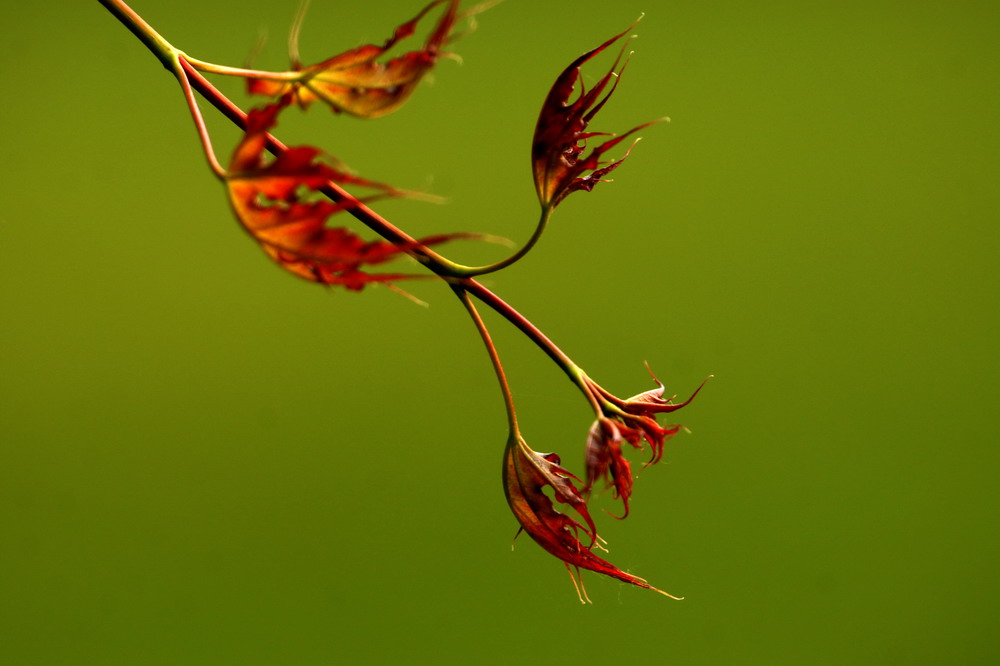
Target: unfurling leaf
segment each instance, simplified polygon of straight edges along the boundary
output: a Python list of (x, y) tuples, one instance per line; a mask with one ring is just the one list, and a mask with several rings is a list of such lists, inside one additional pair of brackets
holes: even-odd
[[(235, 150), (226, 179), (230, 202), (241, 224), (277, 264), (302, 278), (327, 285), (340, 285), (356, 292), (372, 282), (387, 284), (413, 276), (397, 273), (366, 274), (361, 267), (384, 263), (418, 247), (431, 245), (458, 238), (473, 238), (473, 234), (439, 235), (422, 239), (409, 246), (378, 240), (366, 242), (346, 228), (329, 228), (326, 223), (330, 216), (375, 198), (407, 195), (391, 186), (362, 178), (318, 161), (320, 150), (307, 146), (290, 148), (267, 163), (264, 156), (269, 131), (275, 124), (277, 115), (286, 104), (274, 104), (248, 113), (245, 136)], [(336, 203), (325, 198), (312, 199), (331, 182), (365, 187), (375, 190), (376, 194), (362, 199), (348, 197)]]
[[(449, 41), (457, 18), (458, 0), (434, 0), (414, 18), (398, 27), (390, 38), (380, 46), (372, 44), (361, 46), (313, 65), (303, 67), (297, 62), (292, 63), (293, 69), (301, 74), (294, 81), (277, 81), (250, 77), (247, 84), (249, 93), (275, 97), (291, 94), (298, 104), (305, 107), (317, 100), (324, 102), (335, 112), (372, 119), (393, 112), (403, 104), (426, 73), (432, 69), (441, 54), (441, 48)], [(436, 6), (447, 3), (445, 9), (421, 50), (408, 52), (384, 62), (377, 61), (398, 42), (413, 35), (420, 20)]]
[[(542, 107), (536, 127), (532, 149), (533, 173), (538, 197), (543, 207), (554, 207), (572, 192), (579, 190), (591, 191), (610, 172), (619, 166), (628, 155), (631, 148), (620, 159), (613, 161), (603, 160), (603, 155), (633, 133), (659, 121), (654, 121), (637, 126), (621, 135), (599, 132), (586, 132), (588, 124), (615, 91), (625, 64), (615, 71), (622, 59), (624, 47), (610, 69), (590, 90), (586, 90), (581, 81), (579, 94), (574, 102), (569, 102), (576, 88), (582, 65), (623, 37), (629, 31), (625, 31), (577, 58), (557, 78)], [(597, 136), (612, 136), (585, 155), (587, 140)], [(610, 82), (610, 89), (604, 94)]]
[[(507, 445), (503, 474), (504, 486), (509, 506), (525, 532), (544, 549), (564, 562), (570, 571), (582, 602), (587, 599), (579, 573), (580, 568), (594, 571), (648, 589), (672, 596), (650, 585), (646, 580), (623, 571), (592, 552), (598, 545), (598, 537), (584, 497), (572, 481), (580, 481), (561, 466), (559, 456), (553, 453), (543, 454), (532, 450), (516, 433)], [(558, 511), (552, 500), (544, 491), (546, 485), (550, 488), (557, 503), (569, 505), (582, 519), (584, 523)]]
[(613, 420), (603, 417), (595, 421), (588, 434), (585, 456), (587, 475), (587, 489), (591, 489), (599, 479), (604, 479), (609, 487), (613, 486), (615, 490), (615, 499), (622, 499), (624, 512), (621, 518), (627, 517), (629, 510), (629, 499), (632, 492), (633, 480), (630, 463), (623, 455), (621, 447), (622, 437), (619, 427)]
[(673, 412), (686, 406), (696, 397), (707, 380), (697, 387), (688, 399), (680, 403), (674, 403), (672, 397), (667, 399), (662, 398), (665, 389), (664, 385), (647, 366), (652, 378), (658, 387), (639, 394), (623, 401), (618, 401), (618, 405), (622, 411), (621, 418), (622, 423), (619, 427), (624, 438), (637, 448), (641, 449), (643, 439), (650, 444), (652, 456), (646, 467), (661, 461), (665, 440), (680, 431), (681, 425), (659, 426), (655, 418), (656, 414)]
[(594, 422), (588, 435), (586, 450), (587, 490), (591, 490), (596, 482), (601, 479), (615, 489), (615, 498), (622, 500), (624, 508), (623, 518), (628, 515), (633, 482), (630, 465), (623, 455), (621, 444), (623, 440), (640, 450), (644, 448), (644, 442), (650, 446), (652, 457), (643, 467), (658, 463), (662, 458), (666, 440), (681, 430), (681, 425), (659, 426), (655, 414), (673, 412), (689, 404), (704, 386), (704, 382), (683, 403), (673, 403), (671, 399), (663, 399), (664, 386), (650, 370), (650, 374), (658, 387), (624, 400), (618, 398), (588, 378), (587, 383), (595, 393), (613, 406)]

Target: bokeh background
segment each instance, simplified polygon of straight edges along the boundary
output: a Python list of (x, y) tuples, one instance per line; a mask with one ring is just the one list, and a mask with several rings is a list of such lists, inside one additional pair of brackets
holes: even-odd
[[(538, 108), (556, 74), (570, 61), (646, 12), (623, 83), (593, 128), (613, 132), (667, 114), (673, 122), (651, 128), (612, 183), (566, 201), (537, 250), (487, 283), (529, 316), (606, 387), (625, 397), (650, 387), (644, 360), (680, 395), (717, 376), (679, 417), (693, 432), (670, 441), (664, 463), (641, 474), (627, 521), (597, 513), (615, 563), (686, 599), (681, 603), (595, 575), (585, 576), (595, 605), (581, 608), (560, 563), (515, 534), (498, 479), (506, 426), (498, 391), (475, 331), (445, 286), (427, 280), (406, 287), (431, 305), (424, 309), (381, 287), (358, 294), (318, 289), (274, 268), (237, 227), (205, 163), (175, 81), (97, 1), (2, 4), (3, 157), (0, 170), (0, 661), (12, 664), (625, 663), (731, 664), (996, 663), (998, 579), (997, 301), (1000, 5), (992, 2), (696, 2), (508, 0), (481, 17), (479, 30), (455, 46), (464, 63), (444, 61), (401, 113), (373, 122), (290, 110), (277, 133), (288, 142), (320, 145), (370, 177), (442, 194), (447, 205), (391, 201), (379, 209), (413, 234), (476, 229), (523, 241), (536, 215), (527, 151)], [(270, 41), (258, 64), (281, 68), (295, 0), (136, 0), (134, 7), (175, 44), (200, 58), (239, 65), (265, 27)], [(527, 439), (578, 470), (590, 413), (578, 394), (538, 350), (496, 317), (488, 317), (512, 381)], [(349, 3), (314, 0), (301, 42), (308, 63), (368, 40), (380, 41), (421, 6), (419, 0)], [(452, 257), (471, 262), (501, 257), (503, 247), (449, 247)], [(225, 159), (238, 135), (208, 111), (220, 155)], [(239, 84), (220, 82), (243, 104)]]

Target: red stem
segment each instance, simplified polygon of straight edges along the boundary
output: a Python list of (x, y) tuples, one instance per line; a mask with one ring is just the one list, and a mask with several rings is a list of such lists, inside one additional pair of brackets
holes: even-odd
[[(350, 206), (348, 212), (354, 217), (390, 242), (412, 248), (411, 254), (430, 270), (445, 277), (449, 275), (445, 258), (421, 244), (415, 239), (363, 204)], [(180, 61), (182, 69), (194, 88), (214, 107), (241, 129), (245, 129), (247, 116), (245, 112), (231, 101), (189, 63), (182, 57)], [(334, 182), (329, 182), (320, 190), (336, 203), (353, 197)], [(265, 136), (267, 140), (267, 150), (275, 156), (287, 151), (288, 147), (269, 133)]]
[[(454, 286), (473, 295), (513, 324), (546, 353), (568, 376), (596, 407), (596, 398), (584, 379), (581, 371), (571, 359), (534, 325), (510, 305), (474, 279), (460, 276), (451, 268), (454, 264), (418, 241), (363, 204), (350, 206), (347, 212), (389, 242), (409, 248), (408, 253), (429, 270), (447, 280)], [(179, 63), (181, 71), (174, 74), (182, 78), (208, 102), (238, 127), (245, 130), (247, 114), (213, 85), (190, 63), (122, 0), (98, 0), (154, 53), (169, 70), (174, 71), (174, 62)], [(336, 183), (329, 182), (319, 190), (335, 202), (354, 198)], [(276, 156), (284, 152), (289, 148), (268, 132), (266, 136), (268, 151)]]
[(515, 408), (508, 381), (497, 350), (488, 330), (477, 309), (465, 289), (457, 285), (451, 285), (454, 291), (464, 305), (477, 328), (485, 345), (498, 380), (504, 400), (508, 421), (510, 440), (519, 437), (519, 433)]
[[(541, 348), (575, 381), (578, 368), (567, 355), (552, 342), (547, 336), (509, 304), (474, 279), (468, 278), (452, 278), (452, 282), (456, 283), (507, 319)], [(347, 212), (388, 241), (412, 248), (410, 253), (429, 270), (445, 278), (451, 278), (445, 259), (363, 204), (350, 207)], [(241, 129), (246, 127), (246, 113), (231, 101), (189, 63), (181, 57), (181, 65), (192, 86), (212, 105)], [(351, 196), (336, 183), (329, 182), (320, 190), (336, 203)], [(286, 146), (268, 132), (267, 136), (267, 150), (276, 156), (287, 150)]]

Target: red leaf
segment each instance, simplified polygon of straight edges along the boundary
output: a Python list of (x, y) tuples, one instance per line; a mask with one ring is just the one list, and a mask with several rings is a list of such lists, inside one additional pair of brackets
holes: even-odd
[(665, 440), (677, 433), (682, 426), (676, 425), (662, 427), (656, 422), (655, 415), (661, 413), (669, 413), (682, 408), (689, 404), (701, 390), (707, 379), (700, 384), (688, 399), (681, 403), (672, 403), (673, 398), (663, 399), (664, 386), (647, 366), (651, 376), (658, 387), (619, 402), (624, 414), (620, 417), (623, 423), (622, 434), (628, 441), (638, 448), (642, 448), (641, 440), (645, 439), (650, 445), (652, 457), (646, 466), (659, 462), (662, 457)]
[(633, 482), (630, 463), (625, 459), (621, 446), (623, 440), (640, 450), (644, 449), (644, 442), (649, 445), (652, 455), (644, 467), (657, 463), (662, 459), (666, 440), (680, 431), (681, 425), (660, 426), (655, 418), (656, 414), (673, 412), (689, 404), (700, 391), (705, 382), (700, 385), (686, 401), (674, 404), (671, 399), (663, 399), (664, 386), (649, 369), (651, 376), (658, 387), (624, 400), (618, 398), (589, 378), (585, 379), (592, 390), (611, 405), (593, 425), (588, 435), (586, 450), (587, 490), (591, 490), (599, 479), (603, 479), (607, 485), (615, 488), (615, 499), (622, 499), (624, 510), (623, 518), (628, 515)]
[[(302, 73), (300, 79), (290, 82), (249, 78), (247, 84), (249, 93), (277, 97), (290, 93), (303, 108), (317, 100), (325, 102), (334, 112), (369, 118), (385, 115), (399, 108), (406, 100), (426, 73), (432, 69), (441, 53), (441, 49), (449, 40), (456, 21), (459, 0), (434, 0), (414, 18), (398, 27), (390, 38), (380, 46), (370, 44), (355, 48), (316, 64), (301, 68), (295, 62), (292, 67)], [(446, 2), (447, 6), (421, 50), (408, 52), (384, 62), (377, 61), (398, 42), (413, 35), (418, 23), (431, 9)]]
[(602, 417), (594, 422), (588, 435), (585, 458), (587, 473), (587, 486), (588, 492), (599, 479), (604, 479), (608, 486), (615, 487), (615, 498), (623, 501), (624, 513), (620, 518), (626, 518), (629, 512), (629, 499), (632, 492), (633, 480), (630, 463), (624, 457), (621, 447), (622, 435), (618, 426), (613, 420)]
[[(586, 90), (581, 82), (579, 94), (575, 101), (570, 102), (580, 75), (581, 66), (629, 32), (625, 31), (608, 40), (598, 47), (580, 56), (567, 67), (555, 81), (542, 107), (536, 127), (532, 149), (533, 171), (537, 194), (543, 206), (550, 207), (557, 205), (569, 194), (578, 190), (591, 191), (602, 178), (622, 163), (631, 149), (620, 159), (613, 161), (602, 160), (603, 154), (637, 131), (659, 121), (654, 121), (635, 127), (619, 136), (602, 132), (586, 132), (588, 124), (615, 91), (626, 64), (615, 71), (622, 59), (624, 46), (611, 68), (590, 90)], [(585, 154), (587, 140), (596, 136), (613, 136)], [(611, 88), (601, 97), (610, 82)]]
[[(354, 291), (361, 290), (368, 282), (387, 283), (414, 276), (397, 273), (370, 274), (361, 270), (363, 266), (382, 264), (418, 247), (436, 244), (457, 238), (472, 238), (473, 234), (438, 235), (418, 240), (411, 246), (394, 244), (383, 240), (365, 241), (348, 229), (327, 227), (327, 221), (332, 215), (375, 198), (406, 195), (391, 186), (361, 178), (318, 161), (320, 150), (307, 146), (290, 148), (269, 162), (265, 162), (264, 155), (268, 130), (275, 125), (277, 115), (285, 103), (252, 110), (248, 115), (245, 136), (235, 150), (226, 179), (230, 202), (241, 224), (277, 264), (302, 278), (327, 285), (337, 284)], [(324, 198), (312, 200), (330, 181), (340, 184), (358, 185), (376, 190), (376, 194), (363, 199), (349, 198), (337, 203)]]
[[(582, 589), (579, 569), (588, 569), (648, 589), (672, 596), (650, 585), (646, 580), (623, 571), (591, 552), (597, 545), (598, 537), (584, 498), (572, 481), (577, 478), (560, 466), (559, 457), (555, 454), (542, 454), (530, 449), (523, 440), (516, 436), (507, 446), (503, 474), (505, 490), (508, 502), (522, 529), (544, 549), (564, 562), (572, 575), (575, 569), (574, 583), (580, 593)], [(543, 492), (546, 486), (550, 487), (557, 503), (570, 505), (582, 519), (582, 523), (556, 510), (554, 502)], [(587, 598), (584, 590), (580, 595), (582, 603)], [(580, 538), (581, 533), (588, 542), (586, 546)]]

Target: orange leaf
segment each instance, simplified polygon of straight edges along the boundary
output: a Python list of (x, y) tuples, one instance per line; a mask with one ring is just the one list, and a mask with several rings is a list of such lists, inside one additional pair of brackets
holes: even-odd
[[(390, 38), (381, 45), (365, 45), (304, 68), (293, 62), (294, 70), (301, 70), (301, 77), (293, 82), (271, 81), (258, 78), (247, 79), (249, 93), (277, 97), (290, 93), (303, 108), (317, 100), (327, 103), (334, 112), (369, 118), (385, 115), (394, 111), (403, 104), (426, 73), (431, 70), (441, 54), (440, 50), (449, 39), (457, 18), (458, 0), (434, 0), (414, 18), (398, 27)], [(384, 62), (377, 61), (398, 42), (413, 35), (419, 21), (434, 7), (447, 1), (447, 6), (421, 50), (408, 52)]]
[[(230, 202), (241, 224), (277, 264), (302, 278), (325, 285), (338, 284), (356, 292), (371, 282), (386, 283), (415, 276), (397, 273), (370, 274), (361, 270), (363, 266), (385, 263), (418, 247), (436, 244), (457, 238), (470, 238), (472, 234), (437, 235), (416, 241), (411, 245), (400, 245), (381, 240), (365, 241), (348, 229), (327, 227), (327, 221), (332, 215), (376, 198), (407, 194), (388, 185), (362, 178), (317, 161), (320, 150), (307, 146), (290, 148), (269, 162), (264, 161), (268, 130), (275, 125), (277, 115), (286, 103), (251, 110), (247, 117), (246, 134), (234, 153), (226, 179)], [(376, 190), (377, 194), (361, 199), (350, 197), (336, 203), (325, 198), (312, 200), (331, 181), (340, 184), (358, 185)]]

